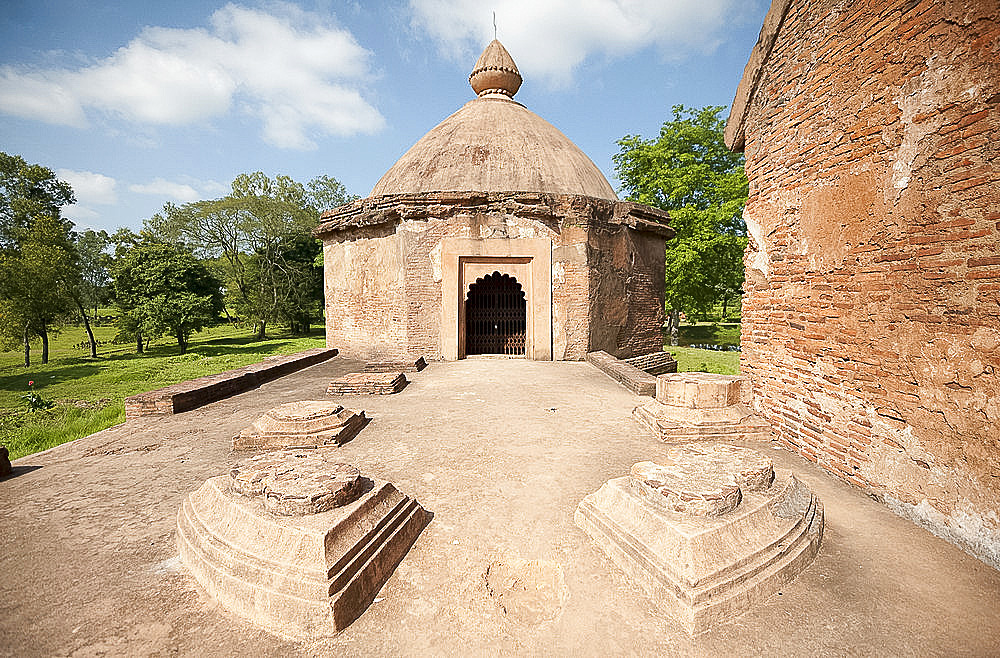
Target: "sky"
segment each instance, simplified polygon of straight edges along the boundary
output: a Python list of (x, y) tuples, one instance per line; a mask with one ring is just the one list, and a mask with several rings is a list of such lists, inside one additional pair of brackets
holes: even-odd
[(237, 174), (256, 171), (287, 175), (303, 183), (321, 174), (339, 179), (353, 195), (367, 196), (376, 182), (414, 142), (473, 97), (467, 78), (480, 52), (496, 34), (515, 60), (525, 81), (515, 99), (556, 126), (589, 156), (618, 190), (612, 157), (624, 135), (655, 137), (674, 105), (729, 107), (768, 8), (766, 0), (411, 0), (355, 2), (324, 0), (289, 2), (3, 0), (0, 4), (0, 150), (48, 167), (73, 187), (78, 203), (63, 209), (79, 230), (135, 228), (169, 202), (182, 203), (225, 196)]

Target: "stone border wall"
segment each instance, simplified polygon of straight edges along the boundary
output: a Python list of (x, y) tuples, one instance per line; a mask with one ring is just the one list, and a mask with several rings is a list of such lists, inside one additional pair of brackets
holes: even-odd
[(178, 383), (162, 388), (128, 397), (125, 401), (126, 419), (145, 416), (168, 415), (191, 410), (212, 402), (253, 389), (265, 383), (337, 356), (339, 350), (332, 348), (315, 348), (294, 354), (269, 357), (258, 363), (220, 373)]
[(637, 395), (644, 396), (654, 396), (656, 389), (656, 377), (638, 368), (603, 351), (597, 351), (586, 354), (586, 361), (600, 370), (623, 386)]

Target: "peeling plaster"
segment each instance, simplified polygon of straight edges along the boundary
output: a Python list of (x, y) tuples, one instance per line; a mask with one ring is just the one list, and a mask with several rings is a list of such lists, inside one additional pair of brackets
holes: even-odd
[(761, 272), (765, 278), (769, 278), (770, 268), (770, 263), (762, 225), (750, 214), (745, 213), (744, 218), (748, 232), (752, 239), (751, 244), (756, 245), (756, 251), (753, 251), (746, 263), (747, 268), (755, 269)]
[(443, 280), (441, 261), (442, 243), (439, 241), (429, 253), (429, 257), (432, 268), (434, 282), (439, 283)]
[(553, 284), (561, 284), (565, 283), (565, 267), (563, 262), (555, 261), (552, 266), (552, 280)]
[(943, 115), (929, 116), (918, 122), (914, 121), (917, 116), (938, 108), (952, 97), (947, 88), (953, 67), (939, 64), (935, 55), (926, 60), (927, 69), (918, 77), (913, 79), (901, 88), (901, 95), (895, 101), (901, 112), (900, 123), (903, 128), (903, 135), (892, 166), (891, 184), (894, 188), (901, 191), (909, 185), (915, 158), (923, 151), (918, 144), (927, 136), (936, 133), (943, 123), (944, 119)]
[(989, 510), (986, 515), (980, 515), (971, 502), (964, 498), (959, 500), (955, 510), (949, 517), (938, 510), (925, 498), (915, 505), (907, 503), (886, 495), (884, 499), (889, 508), (895, 513), (920, 525), (935, 535), (960, 547), (974, 557), (983, 561), (994, 568), (1000, 569), (1000, 519), (995, 511)]

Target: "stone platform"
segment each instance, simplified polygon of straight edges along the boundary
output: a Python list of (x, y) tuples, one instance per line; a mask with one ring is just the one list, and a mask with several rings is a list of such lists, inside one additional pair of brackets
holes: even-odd
[(372, 361), (366, 363), (364, 370), (366, 372), (400, 372), (404, 373), (411, 372), (418, 372), (424, 369), (427, 365), (425, 358), (421, 356), (414, 360), (394, 360)]
[(402, 372), (357, 372), (347, 374), (331, 382), (327, 390), (327, 395), (378, 395), (393, 394), (400, 391), (407, 385), (408, 381)]
[(690, 634), (697, 634), (738, 615), (769, 596), (804, 570), (818, 552), (823, 530), (823, 506), (810, 490), (790, 473), (774, 473), (770, 460), (750, 449), (724, 445), (696, 444), (668, 449), (656, 462), (635, 463), (629, 476), (612, 479), (580, 503), (574, 519), (607, 556)]
[(664, 442), (675, 443), (710, 440), (770, 440), (771, 427), (741, 401), (744, 377), (705, 373), (675, 373), (657, 376), (654, 400), (636, 407), (631, 414), (636, 421), (648, 428)]
[(284, 448), (313, 448), (342, 444), (353, 438), (367, 422), (364, 411), (353, 411), (331, 401), (296, 401), (283, 404), (273, 408), (261, 416), (250, 426), (233, 438), (233, 450), (276, 450)]
[(186, 498), (177, 516), (177, 544), (183, 562), (209, 595), (228, 610), (275, 634), (297, 639), (327, 636), (340, 632), (364, 612), (431, 518), (415, 500), (399, 492), (391, 483), (363, 478), (355, 467), (331, 461), (328, 450), (285, 450), (261, 454), (232, 469), (229, 476), (213, 477)]

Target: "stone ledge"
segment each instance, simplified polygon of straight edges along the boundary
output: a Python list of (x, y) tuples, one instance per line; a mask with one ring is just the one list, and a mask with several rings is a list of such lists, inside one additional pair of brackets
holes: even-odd
[(634, 393), (641, 396), (654, 396), (656, 389), (656, 377), (624, 361), (618, 359), (603, 351), (587, 353), (586, 357), (587, 361)]
[(633, 366), (651, 375), (657, 375), (677, 372), (677, 363), (670, 352), (660, 351), (620, 360), (623, 362)]
[(256, 388), (265, 383), (334, 357), (340, 352), (333, 348), (315, 348), (294, 354), (269, 357), (258, 363), (220, 373), (182, 382), (125, 398), (126, 419), (145, 416), (168, 415), (191, 410), (212, 402)]

